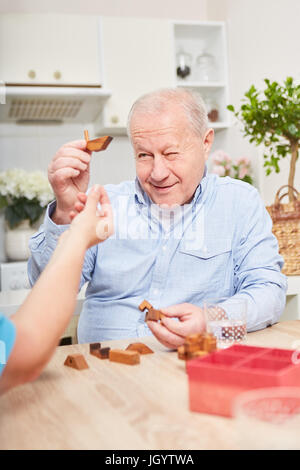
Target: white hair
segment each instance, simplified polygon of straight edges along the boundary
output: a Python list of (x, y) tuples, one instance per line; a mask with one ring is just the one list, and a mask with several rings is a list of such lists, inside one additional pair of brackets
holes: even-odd
[(127, 128), (127, 133), (130, 139), (131, 137), (130, 127), (133, 115), (138, 112), (140, 113), (149, 114), (160, 113), (166, 110), (169, 104), (177, 104), (182, 107), (191, 125), (192, 130), (202, 138), (208, 127), (208, 120), (206, 106), (200, 94), (194, 91), (182, 88), (164, 88), (143, 95), (135, 101), (128, 115)]

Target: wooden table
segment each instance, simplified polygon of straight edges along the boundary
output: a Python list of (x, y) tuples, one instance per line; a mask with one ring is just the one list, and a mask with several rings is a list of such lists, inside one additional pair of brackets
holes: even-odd
[[(188, 402), (188, 385), (184, 362), (177, 359), (176, 353), (168, 351), (152, 337), (142, 338), (156, 353), (141, 357), (141, 365), (129, 366), (98, 359), (89, 354), (87, 344), (60, 347), (39, 379), (32, 384), (27, 384), (11, 391), (0, 398), (0, 449), (161, 449), (237, 449), (237, 438), (234, 419), (224, 418), (190, 412)], [(247, 344), (291, 349), (300, 347), (300, 321), (281, 322), (262, 331), (248, 334)], [(79, 371), (63, 366), (65, 358), (69, 353), (83, 353), (89, 365), (89, 370)], [(104, 342), (103, 346), (119, 347), (125, 348), (132, 340)]]

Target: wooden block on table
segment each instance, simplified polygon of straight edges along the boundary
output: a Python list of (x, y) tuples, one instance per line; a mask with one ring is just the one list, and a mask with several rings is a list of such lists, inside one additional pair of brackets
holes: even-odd
[(115, 362), (131, 365), (139, 364), (140, 362), (140, 355), (138, 352), (134, 351), (126, 351), (118, 349), (111, 349), (109, 352), (109, 360)]
[(101, 346), (101, 343), (91, 343), (90, 346), (90, 354), (93, 354), (94, 351), (100, 350)]
[(100, 359), (107, 359), (109, 358), (109, 354), (110, 348), (108, 347), (104, 348), (101, 348), (97, 350), (92, 351), (91, 354), (96, 357)]
[(182, 360), (186, 360), (188, 356), (188, 354), (187, 354), (184, 346), (180, 346), (180, 348), (179, 346), (177, 350), (178, 356), (178, 358)]
[(143, 311), (146, 309), (151, 310), (149, 309), (153, 308), (151, 304), (148, 301), (144, 300), (139, 306), (139, 308), (142, 312)]
[(83, 355), (79, 354), (71, 354), (73, 355), (68, 355), (64, 363), (64, 365), (75, 369), (80, 370), (88, 369), (89, 367)]
[(125, 349), (127, 350), (136, 351), (142, 355), (154, 353), (154, 351), (152, 350), (146, 345), (142, 343), (132, 343)]
[(198, 343), (194, 343), (190, 344), (186, 344), (184, 345), (186, 353), (190, 353), (190, 354), (195, 352), (201, 350), (201, 348)]
[(185, 338), (185, 343), (188, 344), (198, 344), (202, 342), (203, 340), (203, 335), (201, 334), (192, 334), (194, 335), (190, 335)]
[(203, 351), (199, 350), (191, 354), (191, 358), (202, 357), (204, 357), (208, 355), (209, 353), (207, 351)]
[(208, 333), (204, 335), (203, 350), (208, 352), (212, 352), (216, 350), (217, 348), (217, 340), (215, 336), (209, 333)]

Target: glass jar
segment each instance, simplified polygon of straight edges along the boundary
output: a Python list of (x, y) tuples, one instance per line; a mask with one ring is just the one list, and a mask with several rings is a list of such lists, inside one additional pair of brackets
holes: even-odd
[(215, 100), (211, 98), (206, 98), (205, 101), (206, 106), (207, 110), (208, 120), (213, 123), (219, 121), (219, 107)]
[(216, 81), (217, 77), (216, 67), (215, 60), (214, 56), (206, 52), (202, 52), (201, 54), (197, 56), (196, 61), (196, 71), (195, 69), (196, 80), (201, 81)]
[(189, 54), (183, 51), (179, 51), (176, 56), (176, 60), (177, 66), (176, 71), (177, 75), (180, 79), (184, 79), (190, 75), (191, 73), (192, 56)]

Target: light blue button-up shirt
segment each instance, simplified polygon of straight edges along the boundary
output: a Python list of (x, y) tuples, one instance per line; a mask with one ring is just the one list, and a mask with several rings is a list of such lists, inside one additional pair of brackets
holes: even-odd
[[(227, 177), (223, 178), (205, 173), (190, 204), (169, 210), (153, 204), (137, 180), (105, 186), (113, 206), (115, 229), (113, 237), (87, 251), (83, 268), (80, 287), (88, 281), (86, 296), (78, 327), (78, 342), (87, 342), (144, 336), (151, 333), (144, 320), (145, 316), (137, 307), (145, 298), (157, 309), (186, 302), (201, 306), (204, 299), (238, 296), (248, 299), (247, 326), (248, 331), (260, 329), (272, 324), (279, 319), (285, 305), (286, 277), (280, 272), (284, 261), (279, 254), (277, 241), (271, 231), (271, 220), (256, 189), (248, 184)], [(43, 224), (30, 241), (31, 256), (28, 267), (30, 282), (34, 283), (48, 262), (55, 247), (59, 236), (68, 226), (57, 226), (50, 218), (56, 202), (49, 205)]]

